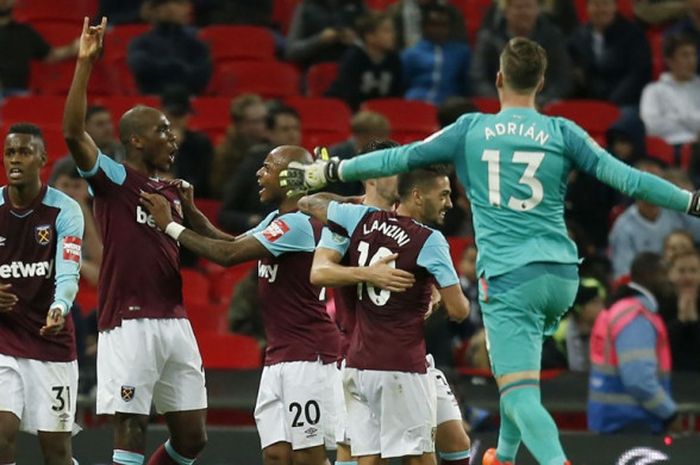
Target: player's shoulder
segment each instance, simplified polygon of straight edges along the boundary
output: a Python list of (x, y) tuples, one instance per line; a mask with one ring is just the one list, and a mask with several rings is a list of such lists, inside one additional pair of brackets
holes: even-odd
[(43, 199), (41, 204), (51, 207), (57, 208), (63, 211), (67, 211), (71, 213), (80, 212), (81, 210), (79, 204), (73, 198), (57, 189), (49, 186)]
[[(288, 230), (307, 231), (305, 230), (312, 231), (313, 227), (313, 219), (309, 216), (299, 211), (295, 211), (276, 215), (275, 219), (271, 219), (270, 224), (275, 224), (277, 225), (286, 231)], [(319, 230), (321, 225), (322, 224), (318, 223)]]

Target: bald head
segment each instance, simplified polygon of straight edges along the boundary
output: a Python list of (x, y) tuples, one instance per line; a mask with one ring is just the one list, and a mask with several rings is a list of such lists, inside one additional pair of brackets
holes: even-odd
[(157, 125), (163, 114), (160, 110), (148, 106), (138, 105), (125, 112), (121, 118), (119, 125), (120, 139), (123, 145), (128, 146), (132, 137), (142, 135), (145, 128)]
[(290, 162), (294, 161), (304, 163), (313, 163), (313, 158), (307, 150), (299, 146), (287, 145), (277, 147), (270, 152), (270, 156), (275, 157), (275, 163), (277, 163), (281, 166), (286, 167)]

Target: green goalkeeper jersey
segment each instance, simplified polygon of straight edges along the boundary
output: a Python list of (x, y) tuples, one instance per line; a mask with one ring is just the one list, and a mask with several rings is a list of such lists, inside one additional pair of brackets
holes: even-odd
[(637, 170), (621, 162), (599, 146), (585, 131), (567, 119), (542, 115), (532, 108), (505, 108), (498, 114), (469, 113), (464, 115), (451, 125), (420, 142), (366, 154), (343, 162), (339, 169), (343, 182), (385, 176), (436, 163), (452, 163), (471, 201), (476, 241), (479, 252), (477, 266), (479, 275), (497, 276), (532, 262), (577, 263), (579, 259), (575, 244), (568, 236), (564, 220), (565, 195), (568, 176), (576, 168), (629, 195), (669, 209), (686, 211), (690, 205), (691, 194), (658, 177)]

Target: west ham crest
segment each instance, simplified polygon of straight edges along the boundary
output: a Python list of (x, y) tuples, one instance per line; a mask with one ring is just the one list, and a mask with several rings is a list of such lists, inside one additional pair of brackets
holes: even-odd
[(134, 398), (135, 392), (135, 387), (131, 386), (121, 386), (121, 396), (122, 400), (126, 402), (130, 402)]
[(52, 232), (51, 225), (40, 225), (35, 227), (35, 238), (37, 242), (41, 245), (47, 245), (51, 242), (52, 236)]

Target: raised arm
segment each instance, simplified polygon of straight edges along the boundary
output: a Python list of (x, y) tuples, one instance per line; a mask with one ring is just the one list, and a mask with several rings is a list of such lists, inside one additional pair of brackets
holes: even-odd
[(143, 192), (141, 196), (141, 202), (152, 215), (157, 226), (168, 235), (185, 247), (196, 254), (223, 266), (230, 266), (248, 261), (270, 257), (273, 255), (253, 236), (247, 235), (231, 240), (214, 239), (201, 235), (174, 222), (172, 218), (171, 207), (167, 199), (158, 194), (152, 194)]
[(100, 26), (89, 26), (89, 18), (85, 17), (82, 31), (79, 41), (79, 48), (75, 71), (64, 109), (63, 130), (64, 137), (71, 154), (75, 161), (78, 168), (84, 171), (90, 171), (95, 165), (99, 149), (85, 129), (85, 117), (87, 105), (87, 86), (94, 61), (98, 59), (102, 51), (104, 34), (107, 26), (107, 18), (103, 17)]
[(331, 193), (322, 192), (302, 197), (298, 202), (298, 206), (300, 211), (316, 219), (322, 223), (327, 224), (328, 208), (331, 202), (335, 201), (341, 203), (347, 202), (350, 199), (339, 195)]
[(235, 237), (224, 232), (215, 227), (209, 220), (196, 206), (194, 199), (194, 187), (189, 182), (179, 179), (172, 182), (177, 185), (182, 203), (184, 217), (192, 230), (198, 234), (209, 238), (230, 241), (234, 240)]

